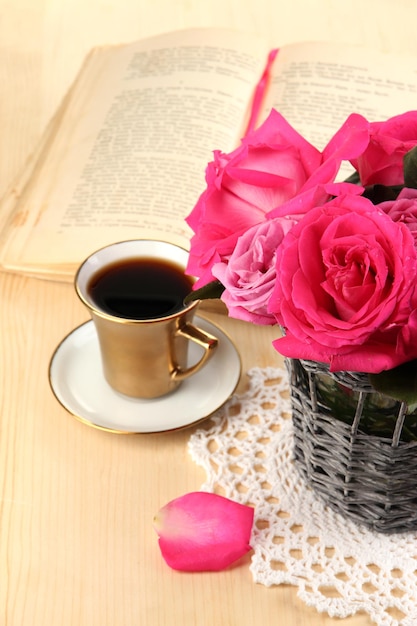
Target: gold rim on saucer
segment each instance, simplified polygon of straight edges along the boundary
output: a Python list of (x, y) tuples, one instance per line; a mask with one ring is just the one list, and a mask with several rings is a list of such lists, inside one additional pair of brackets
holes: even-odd
[[(219, 345), (216, 352), (202, 370), (184, 382), (176, 391), (163, 397), (151, 400), (129, 398), (113, 391), (105, 380), (101, 370), (100, 355), (97, 337), (93, 322), (89, 321), (79, 326), (69, 333), (59, 344), (52, 355), (49, 366), (49, 381), (51, 389), (57, 400), (71, 415), (84, 424), (99, 430), (115, 434), (155, 434), (180, 430), (188, 428), (206, 420), (232, 396), (240, 380), (242, 367), (240, 355), (230, 337), (214, 323), (196, 315), (196, 319), (203, 329), (219, 337)], [(199, 358), (194, 353), (197, 349), (190, 343), (190, 359)]]

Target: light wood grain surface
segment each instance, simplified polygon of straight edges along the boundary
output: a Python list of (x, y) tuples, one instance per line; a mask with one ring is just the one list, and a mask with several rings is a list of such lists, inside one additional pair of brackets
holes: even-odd
[[(63, 336), (88, 317), (71, 286), (2, 274), (0, 278), (0, 624), (7, 626), (228, 626), (334, 626), (371, 626), (370, 618), (362, 613), (341, 621), (316, 612), (297, 599), (296, 589), (286, 585), (269, 589), (253, 583), (248, 567), (250, 557), (226, 572), (211, 574), (181, 574), (171, 571), (161, 559), (152, 525), (153, 514), (169, 499), (199, 488), (205, 477), (186, 452), (190, 429), (168, 435), (118, 436), (88, 428), (72, 418), (54, 399), (48, 382), (48, 365), (52, 352)], [(272, 46), (304, 39), (364, 43), (378, 50), (417, 54), (417, 5), (414, 0), (294, 0), (290, 2), (277, 0), (152, 0), (0, 0), (0, 194), (11, 183), (37, 142), (45, 126), (72, 81), (86, 53), (93, 45), (126, 42), (168, 30), (190, 26), (225, 26), (264, 34)], [(211, 314), (212, 319), (223, 326), (240, 348), (244, 368), (277, 364), (282, 361), (269, 345), (275, 333), (272, 329), (253, 327)]]

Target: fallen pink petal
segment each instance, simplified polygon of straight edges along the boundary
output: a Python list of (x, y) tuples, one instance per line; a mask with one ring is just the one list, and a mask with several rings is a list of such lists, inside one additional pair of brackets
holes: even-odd
[(251, 550), (250, 541), (254, 515), (254, 509), (219, 495), (205, 492), (192, 492), (175, 499), (161, 508), (154, 518), (154, 527), (159, 537), (159, 544), (162, 555), (168, 565), (176, 570), (192, 572), (201, 571), (218, 571), (226, 568)]

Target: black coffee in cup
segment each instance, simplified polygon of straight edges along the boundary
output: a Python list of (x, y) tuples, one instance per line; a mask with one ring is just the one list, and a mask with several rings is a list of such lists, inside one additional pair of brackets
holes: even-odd
[(107, 264), (92, 276), (87, 286), (87, 292), (100, 310), (110, 315), (123, 318), (141, 320), (165, 317), (173, 314), (184, 308), (183, 300), (192, 289), (193, 279), (184, 274), (183, 268), (170, 261), (159, 259), (142, 257), (125, 259)]

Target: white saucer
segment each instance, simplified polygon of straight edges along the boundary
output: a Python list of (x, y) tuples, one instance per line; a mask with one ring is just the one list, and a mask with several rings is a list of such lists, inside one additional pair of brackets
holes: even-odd
[[(149, 400), (133, 399), (113, 391), (103, 377), (98, 341), (93, 321), (89, 321), (75, 329), (59, 344), (52, 357), (49, 369), (49, 378), (51, 387), (58, 401), (75, 417), (87, 425), (114, 433), (127, 434), (143, 434), (169, 431), (187, 427), (207, 418), (227, 401), (235, 390), (240, 378), (241, 370), (241, 362), (239, 354), (228, 336), (217, 326), (207, 320), (196, 316), (195, 321), (198, 326), (219, 338), (218, 346), (212, 357), (202, 370), (183, 382), (177, 390), (161, 398)], [(190, 363), (197, 361), (200, 355), (198, 346), (190, 342)]]

